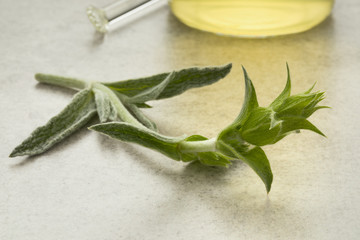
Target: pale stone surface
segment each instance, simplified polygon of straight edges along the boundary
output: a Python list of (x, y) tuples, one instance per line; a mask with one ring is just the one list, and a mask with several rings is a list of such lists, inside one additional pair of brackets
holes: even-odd
[[(358, 239), (360, 234), (360, 139), (358, 123), (360, 114), (359, 99), (360, 80), (360, 5), (358, 0), (337, 1), (332, 17), (311, 31), (293, 36), (255, 40), (221, 37), (191, 29), (178, 22), (165, 6), (128, 26), (101, 39), (96, 35), (85, 14), (85, 7), (91, 3), (100, 6), (105, 3), (99, 0), (89, 1), (42, 1), (38, 0), (20, 1), (2, 0), (0, 4), (1, 27), (0, 44), (1, 117), (0, 212), (0, 239), (254, 239)], [(214, 136), (235, 118), (241, 106), (244, 89), (241, 64), (246, 67), (256, 87), (260, 103), (266, 105), (282, 90), (286, 79), (285, 61), (289, 63), (293, 78), (293, 93), (304, 90), (317, 80), (316, 89), (327, 91), (325, 103), (333, 109), (319, 111), (311, 119), (329, 138), (324, 138), (308, 132), (290, 136), (276, 145), (265, 148), (272, 165), (274, 180), (271, 193), (267, 197), (263, 184), (250, 168), (239, 162), (226, 170), (175, 162), (155, 152), (133, 145), (119, 142), (84, 129), (40, 157), (8, 159), (8, 153), (36, 127), (43, 124), (66, 105), (74, 92), (56, 87), (38, 84), (32, 79), (35, 72), (43, 72), (84, 78), (91, 80), (111, 81), (142, 76), (197, 65), (201, 66), (224, 64), (234, 62), (234, 69), (227, 78), (213, 86), (194, 90), (176, 98), (152, 103), (154, 108), (145, 112), (158, 123), (162, 132), (171, 135), (199, 133), (209, 137)]]

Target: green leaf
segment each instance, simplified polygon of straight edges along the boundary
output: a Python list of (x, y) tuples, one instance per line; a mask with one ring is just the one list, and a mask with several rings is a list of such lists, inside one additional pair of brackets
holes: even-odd
[(320, 109), (326, 108), (330, 108), (326, 106), (316, 106), (320, 101), (324, 100), (325, 96), (325, 93), (323, 92), (316, 92), (314, 93), (310, 93), (315, 95), (314, 99), (305, 107), (302, 113), (302, 116), (307, 118), (311, 116), (314, 112)]
[[(229, 64), (224, 66), (216, 67), (197, 68), (197, 67), (185, 69), (179, 71), (175, 71), (175, 78), (170, 81), (165, 88), (161, 93), (156, 99), (162, 99), (172, 97), (180, 94), (191, 88), (195, 88), (204, 86), (209, 85), (223, 78), (230, 72), (232, 66), (233, 65)], [(133, 79), (111, 83), (103, 83), (107, 86), (116, 91), (129, 97), (137, 95), (161, 83), (167, 76), (168, 78), (169, 73), (163, 73), (152, 76), (137, 79)]]
[(271, 103), (270, 108), (276, 109), (279, 105), (281, 105), (284, 100), (290, 96), (291, 92), (291, 81), (290, 72), (288, 64), (286, 64), (287, 68), (287, 81), (286, 85), (284, 89), (278, 97)]
[(227, 156), (241, 160), (251, 167), (264, 183), (268, 193), (270, 190), (273, 179), (273, 175), (271, 169), (269, 161), (263, 150), (260, 147), (248, 144), (241, 139), (239, 135), (232, 133), (234, 132), (230, 132), (221, 136), (217, 141), (217, 149)]
[(140, 128), (128, 123), (124, 122), (109, 122), (111, 123), (98, 124), (90, 127), (89, 129), (97, 131), (107, 135), (113, 138), (127, 142), (132, 142), (157, 151), (175, 160), (182, 160), (178, 151), (178, 143), (184, 139), (184, 137), (177, 138), (167, 137), (145, 128)]
[(293, 95), (287, 98), (275, 109), (274, 109), (277, 113), (278, 118), (284, 119), (285, 118), (293, 117), (297, 117), (301, 116), (305, 118), (309, 117), (311, 114), (319, 108), (315, 109), (314, 108), (318, 103), (324, 99), (324, 93), (322, 92), (316, 92), (318, 93), (299, 94)]
[(109, 120), (112, 121), (120, 120), (119, 118), (115, 107), (111, 101), (108, 95), (102, 91), (98, 89), (94, 88), (93, 90), (95, 97), (96, 106), (100, 121), (101, 122), (105, 122)]
[(258, 103), (256, 94), (255, 89), (252, 82), (247, 73), (244, 67), (243, 68), (244, 75), (245, 81), (245, 96), (242, 108), (240, 113), (236, 119), (235, 120), (233, 124), (238, 125), (238, 126), (243, 124), (246, 120), (252, 111), (258, 107)]
[(264, 182), (267, 192), (269, 193), (271, 189), (271, 185), (273, 180), (273, 176), (268, 158), (267, 157), (263, 150), (259, 147), (255, 147), (250, 150), (250, 151), (243, 153), (239, 155), (240, 159), (249, 165), (256, 173), (262, 180)]
[(304, 92), (304, 94), (308, 94), (311, 93), (311, 92), (314, 88), (316, 84), (316, 81), (308, 90)]
[(158, 130), (156, 124), (145, 115), (144, 114), (135, 104), (126, 104), (127, 109), (131, 112), (131, 114), (145, 126), (150, 129), (154, 131), (158, 132)]
[[(243, 68), (245, 80), (245, 99), (240, 113), (233, 123), (222, 131), (219, 135), (216, 144), (216, 148), (223, 154), (232, 158), (240, 159), (252, 168), (265, 184), (267, 192), (269, 192), (272, 184), (273, 177), (269, 162), (264, 152), (260, 147), (253, 145), (243, 139), (242, 132), (243, 125), (249, 123), (248, 128), (251, 129), (265, 128), (266, 130), (270, 128), (271, 122), (269, 117), (271, 116), (271, 111), (269, 111), (265, 108), (260, 108), (258, 103), (254, 86), (245, 69)], [(257, 135), (258, 138), (262, 139), (265, 135)]]
[(143, 103), (148, 101), (157, 99), (167, 86), (168, 84), (174, 80), (176, 76), (175, 72), (172, 72), (161, 82), (153, 87), (145, 90), (134, 96), (127, 99), (127, 102), (132, 103)]
[[(302, 118), (292, 118), (294, 119), (289, 119), (283, 122), (282, 125), (280, 136), (286, 134), (286, 135), (290, 133), (301, 129), (308, 130), (312, 131), (320, 135), (325, 137), (325, 134), (320, 131), (319, 129), (306, 119)], [(275, 144), (278, 140), (274, 142)]]
[(27, 155), (34, 155), (42, 153), (49, 149), (55, 144), (68, 136), (86, 124), (96, 113), (96, 108), (93, 94), (91, 90), (85, 89), (76, 94), (69, 105), (57, 115), (51, 119), (50, 119), (48, 123), (32, 132), (30, 136), (14, 149), (10, 155), (12, 157)]
[[(258, 107), (258, 108), (251, 112), (250, 116), (247, 119), (240, 130), (241, 135), (244, 140), (251, 144), (261, 146), (265, 145), (272, 144), (274, 140), (278, 135), (281, 128), (281, 121), (273, 120), (275, 118), (271, 109), (269, 108)], [(273, 124), (273, 121), (278, 122)]]

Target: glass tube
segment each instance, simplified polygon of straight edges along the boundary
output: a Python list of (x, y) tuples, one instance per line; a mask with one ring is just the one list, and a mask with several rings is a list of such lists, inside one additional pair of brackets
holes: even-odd
[(139, 13), (144, 14), (153, 8), (153, 6), (161, 2), (164, 2), (164, 0), (121, 0), (113, 3), (107, 6), (102, 8), (98, 8), (92, 5), (87, 8), (87, 14), (90, 21), (98, 32), (103, 33), (111, 32), (116, 29), (137, 17)]

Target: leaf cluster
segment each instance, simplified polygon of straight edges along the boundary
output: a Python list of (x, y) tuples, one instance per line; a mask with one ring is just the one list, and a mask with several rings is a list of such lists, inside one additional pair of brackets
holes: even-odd
[(270, 192), (273, 176), (269, 161), (261, 147), (265, 145), (274, 144), (291, 133), (298, 132), (303, 129), (312, 131), (324, 136), (322, 132), (306, 119), (316, 111), (325, 107), (317, 104), (324, 99), (324, 92), (312, 92), (313, 87), (302, 93), (291, 96), (291, 82), (289, 68), (287, 67), (288, 76), (285, 88), (275, 100), (267, 107), (259, 106), (254, 86), (245, 69), (243, 67), (245, 82), (245, 97), (241, 111), (232, 124), (226, 127), (215, 137), (209, 139), (203, 136), (198, 135), (174, 137), (161, 135), (155, 123), (142, 113), (141, 108), (150, 108), (149, 101), (163, 99), (176, 96), (191, 88), (202, 87), (213, 83), (225, 77), (230, 71), (232, 66), (229, 64), (224, 66), (200, 68), (190, 68), (137, 79), (133, 79), (111, 83), (103, 83), (97, 82), (87, 83), (81, 80), (43, 74), (36, 74), (37, 81), (73, 88), (80, 89), (67, 107), (43, 126), (38, 128), (11, 153), (10, 157), (41, 154), (84, 125), (92, 118), (97, 115), (100, 123), (90, 127), (90, 129), (107, 135), (125, 142), (135, 143), (159, 152), (174, 160), (186, 162), (197, 161), (208, 166), (228, 167), (233, 160), (241, 160), (252, 168), (265, 184), (266, 190)]

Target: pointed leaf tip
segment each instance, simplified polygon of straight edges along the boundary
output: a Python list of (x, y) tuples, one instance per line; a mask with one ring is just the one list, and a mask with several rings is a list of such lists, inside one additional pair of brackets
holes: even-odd
[(288, 62), (286, 62), (287, 71), (289, 74), (289, 66)]
[(8, 157), (11, 158), (13, 158), (17, 156), (15, 150), (13, 150)]
[(247, 72), (244, 66), (242, 64), (242, 68), (245, 79), (249, 79), (248, 73)]
[(289, 66), (287, 63), (287, 81), (285, 87), (283, 91), (287, 93), (289, 97), (291, 93), (291, 79)]
[(246, 72), (245, 68), (242, 64), (241, 66), (244, 72), (245, 71)]
[(269, 194), (271, 189), (272, 182), (270, 183), (265, 185), (266, 187), (267, 194)]
[(312, 93), (311, 92), (314, 88), (317, 83), (316, 81), (308, 90), (303, 93), (306, 94)]
[(253, 84), (245, 68), (244, 67), (243, 65), (242, 67), (243, 71), (245, 80), (245, 95), (251, 97), (254, 101), (255, 99), (257, 104), (257, 99), (255, 89)]
[(290, 77), (290, 71), (288, 62), (286, 62), (287, 76), (287, 81), (289, 81)]
[(288, 98), (291, 94), (291, 81), (290, 70), (288, 64), (289, 63), (286, 63), (287, 71), (287, 81), (285, 87), (281, 93), (279, 95), (270, 105), (272, 108), (276, 110), (276, 108), (280, 106), (286, 98)]
[(38, 79), (41, 75), (40, 73), (36, 73), (34, 76), (34, 77), (37, 81)]
[(76, 94), (68, 105), (58, 114), (52, 118), (44, 125), (36, 129), (19, 145), (14, 149), (10, 155), (10, 157), (29, 155), (36, 155), (44, 152), (86, 124), (96, 114), (96, 110), (93, 93), (88, 89), (84, 89)]

